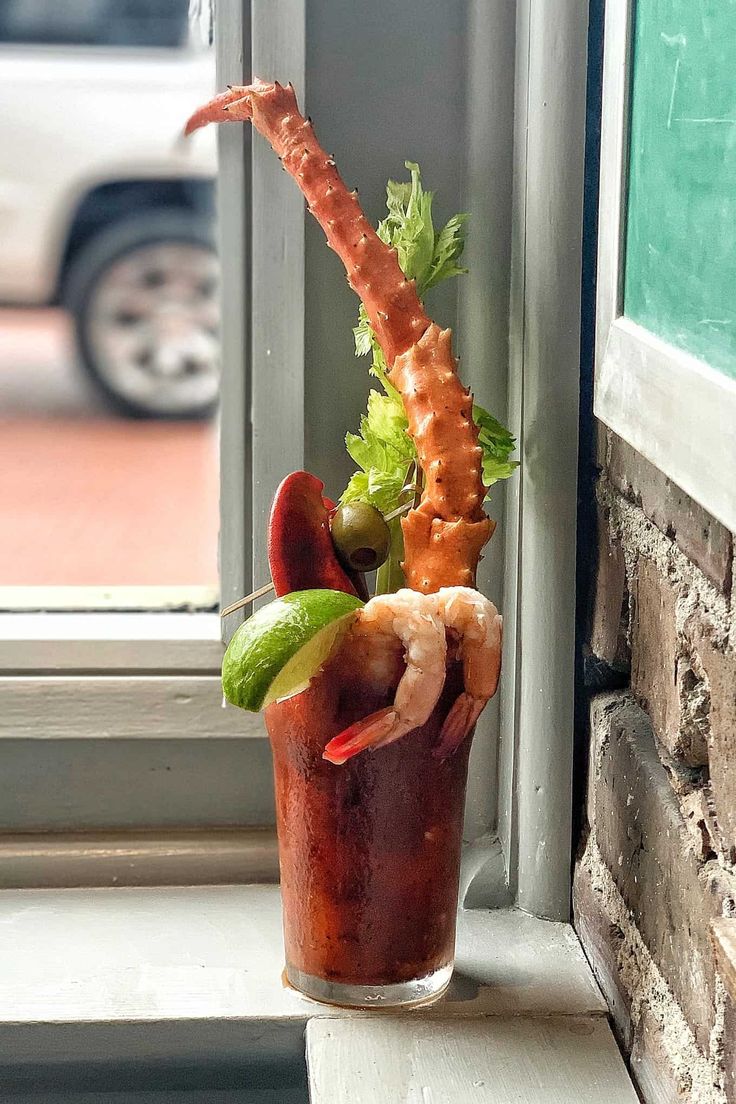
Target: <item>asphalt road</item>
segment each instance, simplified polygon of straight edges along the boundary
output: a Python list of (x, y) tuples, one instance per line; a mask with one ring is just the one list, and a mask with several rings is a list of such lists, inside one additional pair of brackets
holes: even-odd
[(136, 421), (118, 417), (105, 407), (77, 364), (67, 318), (61, 311), (0, 311), (0, 586), (216, 586), (217, 574), (218, 490), (216, 423)]

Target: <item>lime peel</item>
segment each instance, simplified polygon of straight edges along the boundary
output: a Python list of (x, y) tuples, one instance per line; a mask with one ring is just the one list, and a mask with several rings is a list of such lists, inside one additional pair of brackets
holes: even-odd
[(293, 591), (261, 608), (239, 627), (228, 646), (223, 660), (222, 679), (225, 696), (230, 703), (256, 713), (275, 701), (291, 697), (303, 691), (324, 664), (349, 626), (356, 611), (364, 605), (358, 598), (340, 591), (326, 590)]

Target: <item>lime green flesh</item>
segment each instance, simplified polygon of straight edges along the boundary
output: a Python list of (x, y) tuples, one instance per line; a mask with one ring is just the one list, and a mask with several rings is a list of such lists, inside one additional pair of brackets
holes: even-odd
[(258, 712), (273, 702), (294, 696), (304, 690), (323, 665), (349, 626), (355, 611), (364, 604), (357, 598), (339, 591), (327, 590), (311, 590), (290, 593), (261, 608), (239, 627), (229, 644), (223, 660), (222, 679), (224, 693), (229, 703), (253, 712)]

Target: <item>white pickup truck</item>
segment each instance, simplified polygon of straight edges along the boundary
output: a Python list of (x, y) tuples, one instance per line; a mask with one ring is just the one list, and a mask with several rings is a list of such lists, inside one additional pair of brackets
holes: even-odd
[(194, 43), (185, 0), (1, 0), (0, 9), (0, 302), (22, 305), (62, 304), (74, 315), (81, 363), (109, 398), (125, 412), (142, 416), (191, 417), (208, 415), (216, 404), (219, 378), (218, 345), (217, 264), (213, 244), (213, 199), (216, 158), (214, 128), (202, 131), (185, 143), (178, 140), (183, 124), (193, 108), (213, 94), (214, 62), (212, 49)]

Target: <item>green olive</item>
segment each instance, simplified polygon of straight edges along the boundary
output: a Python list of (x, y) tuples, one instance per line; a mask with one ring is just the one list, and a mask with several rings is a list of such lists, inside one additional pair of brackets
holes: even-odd
[(356, 571), (365, 573), (375, 569), (385, 562), (389, 554), (391, 537), (389, 528), (382, 514), (374, 507), (364, 502), (356, 501), (337, 508), (331, 523), (332, 539), (339, 557), (346, 566)]

